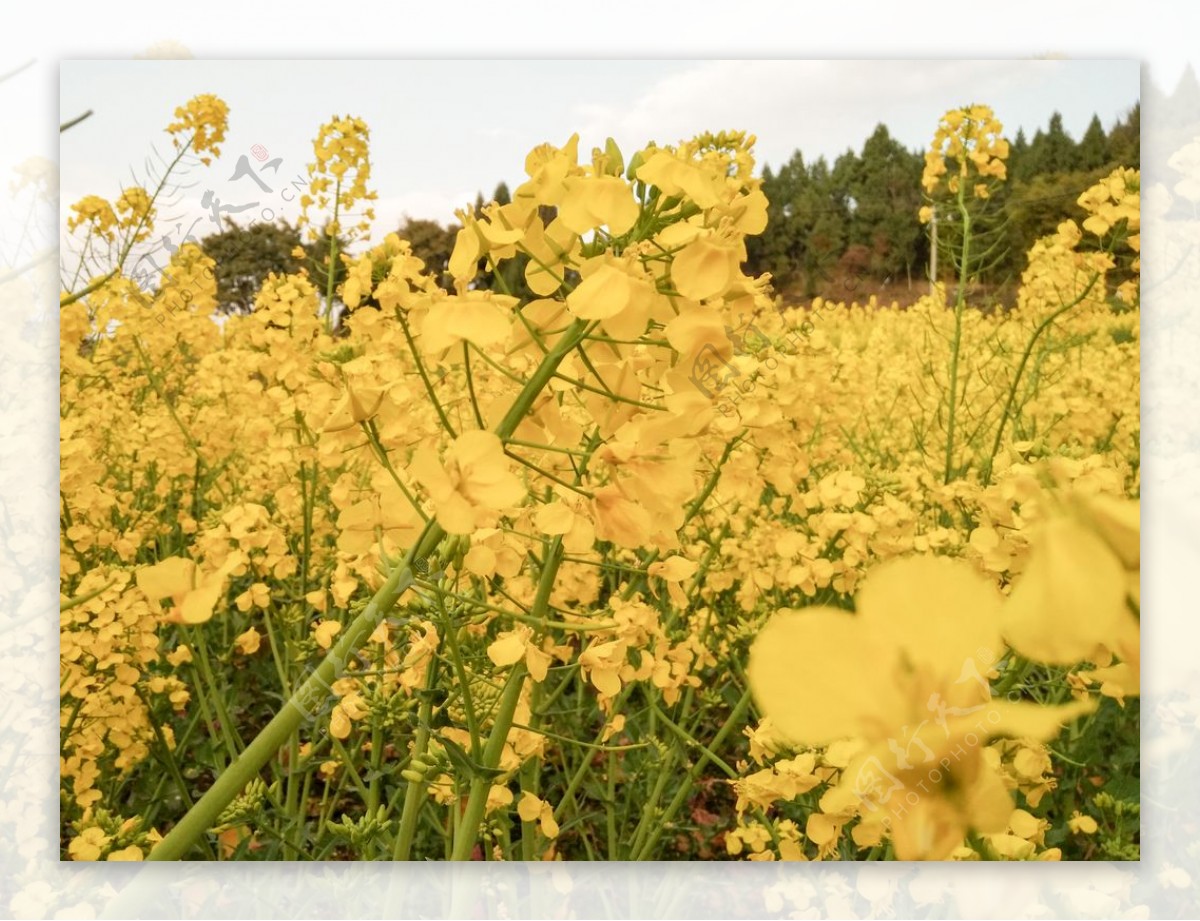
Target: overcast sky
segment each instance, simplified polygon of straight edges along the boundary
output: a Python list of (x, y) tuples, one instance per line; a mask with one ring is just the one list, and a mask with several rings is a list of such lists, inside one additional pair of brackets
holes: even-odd
[[(611, 134), (627, 154), (651, 140), (670, 144), (703, 130), (744, 129), (756, 133), (758, 162), (778, 166), (799, 148), (808, 160), (859, 148), (879, 121), (909, 148), (924, 148), (945, 109), (975, 102), (991, 104), (1011, 137), (1022, 126), (1029, 137), (1058, 110), (1069, 133), (1077, 139), (1095, 113), (1108, 128), (1139, 99), (1139, 64), (1134, 61), (1072, 61), (1056, 59), (1012, 61), (357, 61), (67, 61), (62, 64), (60, 90), (63, 121), (91, 108), (95, 114), (61, 137), (61, 202), (64, 209), (87, 192), (114, 198), (121, 183), (145, 182), (144, 161), (154, 144), (165, 153), (171, 145), (164, 131), (176, 106), (199, 92), (217, 93), (230, 105), (230, 128), (220, 161), (190, 173), (176, 214), (197, 237), (212, 231), (212, 203), (242, 208), (235, 219), (297, 218), (296, 196), (289, 187), (312, 158), (311, 141), (319, 125), (336, 113), (362, 116), (372, 131), (373, 186), (379, 195), (377, 226), (390, 231), (406, 214), (447, 222), (481, 190), (488, 197), (498, 181), (520, 184), (527, 150), (544, 141), (560, 144), (579, 131), (581, 158)], [(257, 177), (235, 176), (241, 154)], [(214, 193), (208, 209), (199, 204), (206, 191)]]

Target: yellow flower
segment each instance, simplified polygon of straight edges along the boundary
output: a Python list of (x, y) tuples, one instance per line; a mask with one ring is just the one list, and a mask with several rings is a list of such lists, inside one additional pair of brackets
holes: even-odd
[(1093, 817), (1082, 814), (1076, 809), (1068, 820), (1068, 825), (1072, 833), (1090, 835), (1097, 833), (1099, 827), (1097, 822)]
[(993, 700), (985, 676), (1003, 653), (1000, 631), (1001, 595), (966, 562), (926, 556), (898, 559), (878, 566), (869, 573), (856, 596), (856, 614), (821, 606), (780, 612), (770, 620), (752, 644), (748, 671), (755, 698), (782, 735), (798, 745), (820, 746), (845, 737), (861, 737), (868, 745), (843, 772), (840, 786), (856, 794), (863, 813), (881, 813), (890, 821), (894, 845), (899, 859), (945, 859), (972, 828), (985, 835), (1004, 832), (1014, 804), (1000, 776), (983, 756), (986, 739), (1001, 735), (1042, 739), (1053, 737), (1064, 722), (1091, 708), (1089, 703), (1052, 707)]
[(668, 196), (686, 196), (702, 209), (711, 208), (720, 202), (723, 177), (675, 153), (664, 149), (653, 151), (637, 169), (636, 174), (641, 181), (657, 187)]
[(175, 667), (191, 662), (194, 657), (188, 645), (182, 644), (165, 657), (170, 664)]
[(629, 264), (620, 260), (607, 261), (601, 256), (581, 266), (582, 281), (566, 299), (566, 307), (574, 317), (587, 320), (608, 320), (625, 312), (643, 317), (642, 327), (634, 335), (640, 334), (644, 328), (644, 320), (653, 302), (655, 292), (646, 278), (638, 276)]
[(252, 655), (258, 651), (261, 645), (262, 636), (255, 628), (252, 627), (247, 630), (235, 638), (234, 644), (243, 655)]
[(310, 239), (316, 240), (320, 234), (313, 225), (311, 211), (314, 206), (322, 212), (331, 211), (332, 217), (324, 231), (330, 235), (344, 232), (353, 238), (368, 230), (373, 211), (370, 207), (362, 211), (361, 220), (351, 227), (343, 227), (341, 221), (358, 203), (374, 201), (378, 195), (366, 185), (371, 175), (369, 151), (369, 128), (360, 117), (336, 117), (321, 126), (313, 143), (315, 161), (307, 165), (310, 178), (309, 194), (301, 198), (302, 213), (298, 224), (308, 225)]
[(342, 630), (342, 625), (339, 621), (323, 620), (317, 623), (313, 628), (313, 635), (316, 642), (322, 649), (327, 649), (331, 648), (334, 637)]
[[(173, 135), (190, 134), (191, 151), (198, 154), (211, 153), (213, 157), (220, 157), (219, 144), (225, 140), (229, 109), (227, 104), (217, 96), (210, 94), (201, 94), (194, 97), (184, 106), (177, 107), (174, 114), (177, 121), (170, 124), (166, 130)], [(201, 161), (207, 165), (211, 162), (211, 157), (201, 157)], [(177, 137), (175, 143), (177, 147), (181, 146)]]
[[(366, 701), (357, 690), (350, 690), (343, 693), (338, 703), (334, 705), (330, 719), (330, 732), (336, 738), (344, 740), (349, 736), (354, 722), (363, 720), (370, 712)], [(337, 683), (334, 687), (335, 692), (340, 692)]]
[[(1129, 608), (1129, 580), (1126, 567), (1137, 568), (1137, 503), (1102, 502), (1083, 506), (1082, 513), (1050, 520), (1036, 533), (1028, 562), (1005, 607), (1004, 632), (1011, 645), (1028, 658), (1055, 664), (1071, 664), (1092, 658), (1101, 644), (1114, 652), (1123, 646), (1124, 658), (1137, 660), (1139, 649), (1137, 620)], [(1107, 530), (1102, 532), (1084, 516)], [(1130, 692), (1137, 693), (1136, 681)]]
[(542, 834), (547, 838), (551, 839), (556, 838), (559, 833), (559, 827), (554, 818), (554, 811), (552, 805), (529, 792), (524, 792), (518, 804), (517, 809), (520, 819), (525, 822), (539, 822)]
[(369, 420), (375, 416), (383, 402), (385, 394), (381, 387), (355, 387), (348, 378), (344, 383), (345, 393), (322, 428), (324, 432), (332, 433), (349, 430)]
[[(977, 105), (948, 111), (942, 118), (926, 156), (921, 182), (927, 195), (933, 196), (938, 192), (945, 176), (947, 188), (952, 195), (957, 193), (963, 181), (972, 178), (972, 194), (981, 199), (990, 198), (992, 186), (985, 179), (1005, 180), (1006, 176), (1005, 160), (1009, 154), (1009, 144), (1001, 135), (1003, 127), (988, 106)], [(932, 216), (932, 210), (926, 205), (920, 212), (920, 221), (925, 224)], [(947, 160), (953, 161), (956, 169), (954, 174), (948, 175)]]
[(497, 512), (515, 505), (524, 498), (526, 491), (521, 481), (512, 473), (500, 439), (494, 433), (477, 430), (463, 433), (453, 443), (447, 453), (444, 466), (438, 461), (436, 451), (427, 444), (417, 449), (409, 466), (409, 472), (429, 493), (435, 507), (438, 522), (449, 534), (470, 534)]
[(699, 236), (676, 253), (671, 264), (671, 278), (678, 292), (684, 297), (698, 301), (719, 296), (725, 293), (741, 275), (740, 265), (745, 253), (740, 245), (716, 235)]
[(232, 553), (215, 572), (202, 573), (194, 561), (181, 557), (172, 557), (151, 566), (138, 569), (137, 585), (150, 600), (157, 601), (170, 596), (174, 605), (168, 616), (171, 621), (187, 624), (201, 624), (211, 619), (215, 606), (222, 595), (228, 576), (243, 564), (242, 556)]
[(153, 227), (153, 215), (154, 211), (150, 196), (145, 189), (138, 186), (131, 186), (123, 191), (116, 201), (116, 209), (121, 215), (121, 224), (124, 229), (136, 230), (135, 241), (142, 241), (148, 237)]
[(582, 235), (600, 226), (607, 226), (610, 233), (617, 237), (627, 232), (633, 225), (639, 214), (639, 207), (630, 187), (623, 179), (615, 176), (573, 176), (565, 180), (565, 192), (560, 206), (559, 217), (565, 227), (576, 234)]
[(620, 692), (622, 685), (620, 673), (626, 662), (626, 642), (619, 640), (602, 642), (594, 642), (578, 656), (580, 668), (600, 693), (602, 699), (611, 698)]
[(486, 291), (472, 290), (459, 295), (432, 298), (423, 322), (421, 346), (426, 353), (441, 352), (463, 341), (468, 341), (480, 347), (489, 347), (503, 342), (509, 335), (513, 322), (513, 311), (519, 302), (517, 298)]
[(269, 586), (262, 582), (256, 582), (235, 598), (235, 604), (239, 611), (246, 612), (255, 607), (264, 609), (270, 607), (271, 597)]
[(139, 862), (144, 860), (144, 855), (142, 849), (135, 845), (129, 845), (128, 847), (111, 852), (106, 858), (107, 861), (128, 862)]
[(90, 232), (110, 242), (114, 240), (118, 219), (113, 207), (107, 200), (95, 195), (87, 195), (71, 206), (71, 210), (75, 214), (67, 220), (68, 231), (72, 231), (85, 224), (90, 224)]
[(487, 648), (487, 656), (497, 667), (506, 668), (523, 659), (534, 682), (544, 681), (552, 658), (532, 642), (532, 629), (524, 625), (518, 625), (512, 630), (501, 633)]
[(72, 839), (68, 847), (68, 853), (73, 860), (84, 861), (95, 861), (100, 859), (103, 848), (107, 846), (110, 839), (100, 827), (92, 826), (84, 829), (76, 838)]
[(644, 508), (628, 499), (616, 485), (610, 484), (595, 490), (593, 504), (595, 527), (595, 536), (601, 540), (610, 541), (622, 547), (634, 549), (647, 545), (652, 537), (654, 526), (651, 516)]

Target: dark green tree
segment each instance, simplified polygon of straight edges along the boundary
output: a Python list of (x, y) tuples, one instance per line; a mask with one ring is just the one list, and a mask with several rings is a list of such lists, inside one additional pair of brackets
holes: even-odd
[(281, 219), (273, 223), (257, 223), (247, 227), (240, 226), (227, 217), (223, 231), (203, 238), (200, 242), (201, 249), (215, 262), (218, 309), (221, 313), (246, 314), (252, 311), (256, 294), (270, 273), (284, 274), (298, 271), (302, 263), (292, 253), (302, 242), (300, 229)]
[(1077, 167), (1082, 170), (1091, 170), (1099, 168), (1109, 163), (1111, 159), (1108, 140), (1098, 115), (1094, 115), (1076, 149), (1076, 154), (1075, 158)]
[(1111, 160), (1117, 165), (1140, 169), (1141, 144), (1140, 115), (1140, 101), (1120, 120), (1112, 128), (1108, 135), (1108, 143)]
[(765, 168), (763, 175), (763, 190), (768, 199), (768, 224), (764, 234), (747, 240), (748, 266), (754, 272), (770, 272), (778, 289), (800, 284), (806, 296), (812, 296), (829, 273), (845, 245), (846, 208), (844, 195), (838, 194), (827, 163), (821, 158), (808, 168), (798, 150), (777, 173)]
[(1020, 171), (1013, 176), (1017, 179), (1028, 179), (1041, 174), (1066, 172), (1076, 168), (1076, 146), (1063, 127), (1061, 113), (1055, 112), (1051, 117), (1046, 131), (1038, 130), (1029, 146), (1027, 153), (1022, 157)]
[(878, 279), (901, 276), (911, 277), (922, 232), (918, 214), (922, 201), (920, 182), (924, 159), (893, 139), (885, 125), (879, 124), (864, 144), (862, 152), (852, 168), (847, 167), (848, 191), (855, 204), (848, 231), (848, 243), (864, 246), (870, 254), (869, 271)]

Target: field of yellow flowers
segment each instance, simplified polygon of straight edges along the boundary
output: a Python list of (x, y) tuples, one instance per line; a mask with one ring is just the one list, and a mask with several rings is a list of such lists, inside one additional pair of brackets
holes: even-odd
[[(61, 821), (63, 857), (79, 860), (184, 859), (1136, 859), (1138, 855), (1139, 528), (1138, 173), (1119, 169), (1079, 199), (1089, 217), (1037, 242), (1012, 309), (983, 312), (964, 300), (976, 264), (971, 221), (1005, 177), (1006, 141), (990, 110), (977, 105), (946, 113), (925, 160), (929, 204), (960, 215), (956, 278), (907, 309), (877, 302), (780, 304), (767, 279), (743, 275), (744, 239), (764, 230), (768, 204), (753, 173), (752, 137), (734, 131), (624, 154), (612, 143), (583, 156), (576, 140), (533, 148), (511, 203), (464, 214), (444, 290), (399, 237), (334, 257), (349, 268), (340, 286), (326, 265), (265, 281), (251, 315), (215, 317), (215, 266), (196, 245), (184, 245), (150, 291), (124, 274), (131, 253), (151, 232), (159, 190), (127, 189), (114, 202), (92, 195), (73, 206), (69, 231), (111, 254), (111, 271), (67, 285), (61, 299)], [(350, 116), (320, 127), (303, 208), (310, 232), (363, 241), (373, 219), (368, 127)], [(169, 130), (180, 157), (218, 158), (229, 112), (220, 98), (201, 95), (178, 109)], [(521, 254), (530, 298), (477, 286), (476, 277)]]

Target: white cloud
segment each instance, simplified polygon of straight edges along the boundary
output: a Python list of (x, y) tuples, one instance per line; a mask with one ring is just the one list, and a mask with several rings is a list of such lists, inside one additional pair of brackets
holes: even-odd
[[(876, 123), (885, 122), (907, 143), (921, 143), (920, 139), (903, 139), (902, 125), (906, 112), (924, 119), (923, 131), (931, 135), (937, 116), (951, 106), (990, 99), (1012, 90), (1047, 82), (1066, 65), (1059, 61), (820, 61), (758, 60), (699, 62), (685, 70), (664, 77), (631, 102), (584, 103), (575, 108), (584, 148), (601, 144), (606, 136), (616, 136), (625, 145), (639, 146), (649, 140), (670, 144), (705, 130), (743, 129), (758, 135), (760, 158), (775, 163), (798, 147), (809, 157), (834, 155), (848, 147), (859, 148)], [(1130, 86), (1130, 103), (1136, 93), (1136, 84)]]

